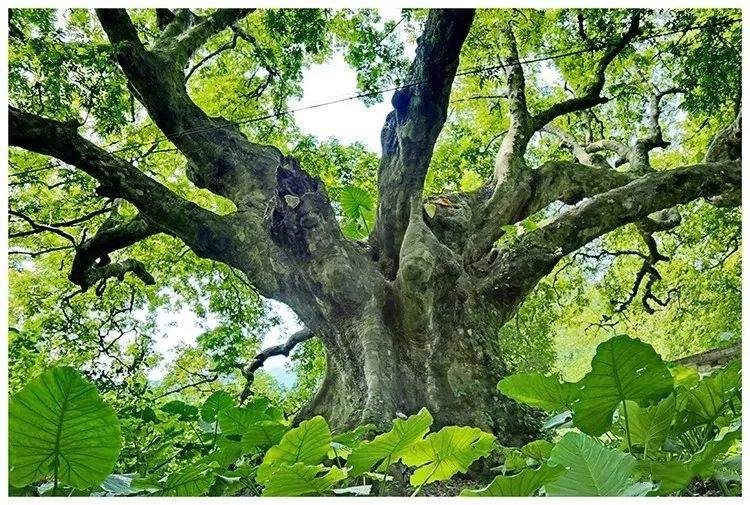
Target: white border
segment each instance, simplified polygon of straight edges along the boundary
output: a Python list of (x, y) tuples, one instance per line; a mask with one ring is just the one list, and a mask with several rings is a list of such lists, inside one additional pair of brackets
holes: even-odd
[[(153, 8), (155, 3), (160, 7), (281, 7), (299, 8), (303, 7), (356, 8), (373, 7), (388, 8), (411, 7), (467, 7), (580, 8), (742, 8), (744, 2), (727, 0), (679, 1), (664, 0), (660, 2), (639, 0), (579, 1), (541, 0), (503, 1), (473, 0), (468, 2), (446, 1), (397, 1), (325, 0), (231, 1), (159, 0), (138, 0), (105, 2), (73, 0), (68, 3), (50, 1), (10, 0), (7, 7), (47, 7), (51, 8), (104, 7)], [(7, 184), (1, 184), (0, 193), (3, 209), (0, 215), (0, 254), (4, 267), (0, 275), (0, 330), (5, 336), (1, 352), (2, 376), (0, 383), (0, 396), (3, 402), (0, 419), (0, 497), (7, 494), (7, 423), (8, 351), (7, 347), (8, 301), (8, 260), (7, 215), (8, 195)], [(602, 504), (613, 504), (622, 498), (488, 498), (482, 499), (447, 497), (420, 497), (414, 498), (378, 497), (357, 498), (337, 497), (333, 501), (341, 503), (364, 500), (368, 503), (386, 503), (407, 502), (412, 504), (435, 503), (450, 503), (479, 500), (483, 503), (556, 503), (572, 504), (596, 500)], [(111, 502), (157, 501), (164, 504), (179, 503), (204, 503), (207, 499), (214, 503), (236, 503), (240, 500), (251, 502), (281, 500), (286, 503), (326, 504), (331, 497), (297, 498), (187, 498), (167, 498), (131, 497), (127, 498), (67, 498), (65, 503), (91, 503), (96, 500)], [(7, 110), (8, 102), (7, 60), (8, 48), (8, 10), (4, 7), (0, 12), (0, 24), (2, 31), (0, 50), (4, 60), (0, 73), (1, 110)], [(743, 11), (743, 102), (747, 103), (750, 72), (748, 62), (750, 51), (750, 21)], [(0, 168), (3, 178), (7, 182), (8, 158), (7, 142), (8, 136), (8, 116), (3, 111), (0, 123), (0, 134), (3, 144), (0, 154)], [(56, 498), (9, 498), (12, 503), (48, 503)], [(750, 281), (743, 275), (743, 314), (747, 308), (750, 295)], [(742, 182), (743, 208), (746, 209), (750, 179), (744, 177)], [(743, 488), (748, 484), (747, 476), (750, 466), (746, 456), (743, 460)], [(749, 237), (750, 225), (743, 210), (742, 234)], [(680, 503), (685, 498), (652, 498), (660, 503)], [(750, 144), (743, 137), (743, 159), (750, 159)], [(747, 361), (749, 350), (743, 345), (743, 360)], [(747, 255), (743, 247), (743, 270), (747, 263)], [(743, 318), (743, 337), (747, 329), (747, 318)], [(743, 132), (747, 132), (747, 119), (743, 117)], [(747, 404), (747, 390), (743, 394), (743, 402)], [(738, 502), (742, 498), (721, 498)], [(747, 432), (746, 425), (743, 429), (743, 439)], [(707, 501), (717, 498), (700, 498)], [(630, 498), (641, 501), (645, 499)]]

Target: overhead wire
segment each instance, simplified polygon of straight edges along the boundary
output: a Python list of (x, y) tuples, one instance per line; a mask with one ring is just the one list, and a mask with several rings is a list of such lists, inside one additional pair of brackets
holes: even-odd
[[(240, 119), (225, 123), (192, 128), (158, 135), (155, 139), (140, 143), (128, 145), (108, 152), (115, 154), (145, 146), (153, 146), (163, 141), (176, 139), (182, 136), (208, 132), (229, 127), (234, 127), (286, 116), (300, 112), (324, 107), (346, 102), (411, 88), (429, 82), (427, 79), (376, 90), (359, 93), (309, 105), (291, 108), (263, 115)], [(457, 71), (455, 76), (462, 76), (485, 73), (505, 68), (512, 65), (525, 65), (574, 56), (598, 51), (618, 45), (619, 42), (602, 43), (557, 53), (526, 59), (513, 60), (498, 64), (471, 68)], [(699, 29), (712, 27), (727, 26), (741, 21), (741, 19), (731, 19), (722, 22), (701, 24), (652, 34), (637, 38), (636, 41), (642, 42)], [(110, 146), (123, 142), (134, 136), (138, 133), (134, 132), (120, 139), (109, 143)]]

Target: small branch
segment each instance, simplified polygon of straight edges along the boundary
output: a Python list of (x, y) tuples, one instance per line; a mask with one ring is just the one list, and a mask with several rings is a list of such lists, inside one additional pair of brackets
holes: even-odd
[(263, 366), (266, 360), (273, 356), (280, 356), (278, 355), (288, 356), (293, 349), (298, 345), (316, 336), (312, 331), (305, 327), (292, 335), (285, 343), (270, 347), (260, 352), (256, 356), (249, 364), (237, 363), (236, 366), (241, 369), (243, 375), (247, 382), (241, 396), (241, 402), (250, 394), (250, 388), (254, 380), (254, 373)]
[(24, 232), (14, 233), (9, 234), (9, 238), (17, 238), (41, 232), (51, 232), (71, 242), (75, 247), (77, 244), (75, 238), (71, 235), (63, 231), (52, 225), (44, 225), (36, 222), (28, 216), (20, 212), (12, 210), (9, 210), (9, 214), (22, 219), (28, 223), (32, 228), (32, 230)]

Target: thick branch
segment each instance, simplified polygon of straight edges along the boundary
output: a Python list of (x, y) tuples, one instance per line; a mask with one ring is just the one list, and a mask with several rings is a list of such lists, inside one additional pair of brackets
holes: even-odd
[[(162, 131), (190, 161), (189, 176), (195, 184), (232, 199), (238, 206), (254, 206), (257, 214), (265, 212), (266, 198), (261, 202), (248, 199), (248, 195), (262, 193), (267, 197), (273, 194), (276, 184), (274, 170), (283, 163), (281, 153), (274, 147), (255, 144), (248, 141), (235, 126), (223, 119), (210, 117), (193, 102), (185, 89), (184, 63), (174, 54), (196, 44), (245, 15), (247, 11), (220, 11), (183, 32), (163, 39), (152, 52), (143, 48), (127, 13), (120, 9), (99, 9), (97, 14), (104, 29), (116, 49), (118, 60), (127, 78), (151, 117)], [(164, 33), (169, 32), (172, 25), (182, 16), (178, 12), (177, 17)]]
[(270, 347), (265, 349), (256, 355), (254, 359), (249, 364), (239, 363), (237, 364), (246, 380), (245, 386), (241, 394), (241, 402), (245, 400), (250, 393), (250, 389), (254, 381), (256, 371), (262, 367), (267, 359), (274, 356), (289, 356), (290, 352), (298, 345), (316, 336), (312, 331), (305, 327), (292, 335), (285, 343)]
[(411, 198), (421, 193), (434, 146), (446, 118), (450, 92), (458, 64), (460, 51), (474, 16), (474, 10), (431, 10), (423, 32), (418, 41), (416, 55), (405, 82), (418, 84), (397, 91), (392, 98), (394, 109), (388, 116), (381, 135), (383, 155), (380, 165), (378, 182), (379, 202), (373, 244), (384, 274), (394, 279), (398, 263), (398, 255), (402, 239), (408, 223)]
[(703, 197), (707, 198), (741, 186), (741, 163), (737, 161), (703, 164), (647, 174), (628, 184), (600, 194), (563, 213), (556, 219), (534, 231), (522, 235), (512, 246), (499, 252), (494, 271), (484, 282), (482, 290), (494, 299), (512, 309), (541, 278), (550, 272), (556, 263), (563, 257), (596, 238), (623, 225), (641, 220), (654, 212)]
[(509, 55), (507, 59), (503, 61), (507, 79), (507, 92), (509, 112), (509, 127), (495, 160), (494, 179), (496, 191), (492, 199), (496, 200), (498, 196), (498, 190), (504, 182), (516, 179), (526, 168), (523, 158), (528, 143), (533, 133), (532, 126), (532, 119), (529, 113), (526, 100), (525, 79), (523, 70), (520, 60), (515, 37), (510, 25), (503, 27), (502, 33)]
[[(27, 113), (10, 106), (9, 111), (9, 144), (56, 158), (80, 169), (100, 182), (98, 192), (103, 196), (124, 198), (137, 207), (144, 219), (156, 225), (163, 231), (180, 238), (200, 255), (207, 257), (217, 256), (216, 244), (231, 242), (233, 234), (221, 217), (179, 196), (165, 186), (147, 176), (125, 161), (107, 152), (80, 136), (76, 130), (76, 126)], [(212, 236), (206, 236), (209, 229)]]
[(117, 223), (115, 218), (108, 219), (100, 228), (93, 237), (85, 241), (77, 248), (69, 276), (70, 281), (80, 286), (84, 292), (91, 286), (100, 281), (112, 277), (121, 277), (128, 271), (132, 271), (147, 284), (153, 284), (154, 280), (146, 271), (142, 264), (134, 260), (126, 260), (120, 263), (111, 263), (109, 255), (118, 249), (123, 249), (159, 232), (158, 228), (139, 216), (136, 217), (121, 223)]

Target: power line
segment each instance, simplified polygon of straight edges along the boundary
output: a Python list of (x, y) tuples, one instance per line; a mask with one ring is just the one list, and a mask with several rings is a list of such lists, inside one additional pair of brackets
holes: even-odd
[[(429, 82), (428, 80), (422, 80), (387, 88), (365, 92), (301, 107), (285, 109), (285, 110), (258, 116), (233, 121), (227, 124), (212, 125), (183, 130), (168, 134), (160, 134), (154, 140), (127, 146), (111, 151), (110, 155), (146, 146), (153, 146), (163, 141), (181, 137), (181, 136), (212, 131), (232, 126), (244, 125), (289, 115), (299, 112), (328, 106), (410, 88)], [(463, 76), (483, 73), (501, 69), (516, 64), (525, 65), (574, 56), (597, 51), (616, 46), (619, 42), (603, 43), (558, 53), (545, 55), (523, 60), (514, 61), (488, 66), (470, 68), (456, 72), (456, 76)], [(738, 19), (732, 19), (721, 22), (701, 24), (648, 35), (639, 39), (641, 42), (704, 28), (726, 26), (742, 21)], [(108, 145), (113, 145), (124, 141), (136, 134), (135, 132), (119, 140), (113, 141)]]

